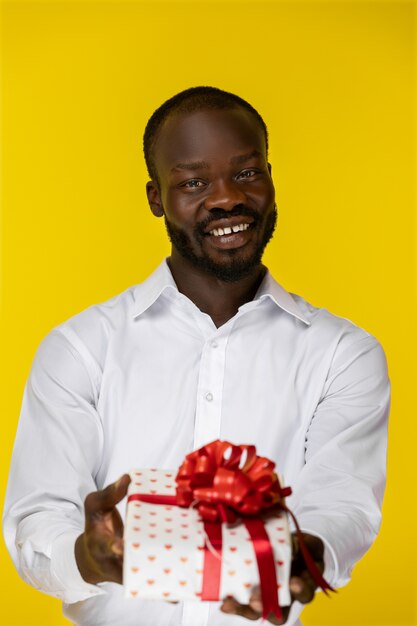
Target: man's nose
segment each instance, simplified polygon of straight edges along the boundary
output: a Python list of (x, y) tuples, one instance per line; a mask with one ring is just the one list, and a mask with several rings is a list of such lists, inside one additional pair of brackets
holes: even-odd
[(210, 191), (205, 200), (205, 207), (208, 211), (216, 208), (220, 208), (228, 212), (238, 205), (246, 204), (246, 196), (245, 194), (236, 181), (228, 180), (224, 180), (211, 184)]

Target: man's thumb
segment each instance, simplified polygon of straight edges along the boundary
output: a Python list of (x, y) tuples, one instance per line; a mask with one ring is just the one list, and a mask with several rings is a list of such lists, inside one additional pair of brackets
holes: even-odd
[(121, 501), (126, 495), (129, 484), (131, 481), (129, 474), (124, 474), (115, 482), (110, 484), (104, 489), (88, 494), (85, 500), (85, 510), (86, 514), (92, 514), (101, 511), (105, 511), (113, 509), (117, 503)]

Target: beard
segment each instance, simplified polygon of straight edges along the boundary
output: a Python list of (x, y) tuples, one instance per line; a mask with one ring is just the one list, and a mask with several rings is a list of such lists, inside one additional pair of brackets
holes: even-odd
[[(181, 256), (196, 268), (224, 282), (236, 282), (246, 277), (256, 268), (260, 266), (264, 250), (266, 246), (272, 237), (276, 227), (278, 214), (275, 204), (274, 209), (267, 218), (264, 229), (263, 235), (251, 255), (246, 258), (242, 258), (240, 248), (224, 251), (226, 258), (221, 262), (214, 261), (209, 255), (203, 253), (199, 255), (195, 253), (189, 236), (181, 229), (176, 227), (164, 217), (167, 233), (172, 244)], [(206, 235), (203, 230), (211, 223), (220, 217), (231, 217), (235, 215), (248, 215), (253, 217), (255, 226), (259, 221), (259, 214), (250, 209), (242, 208), (225, 214), (222, 210), (221, 214), (212, 212), (211, 216), (204, 222), (197, 226), (194, 233), (194, 238), (200, 245)]]

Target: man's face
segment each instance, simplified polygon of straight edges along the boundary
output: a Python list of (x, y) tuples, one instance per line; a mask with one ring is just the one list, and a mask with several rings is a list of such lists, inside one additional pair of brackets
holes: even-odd
[(264, 249), (272, 235), (277, 217), (274, 199), (274, 188), (267, 159), (264, 134), (253, 116), (242, 108), (228, 110), (204, 110), (189, 114), (175, 114), (166, 121), (157, 138), (154, 148), (155, 162), (159, 178), (159, 190), (154, 184), (148, 183), (148, 196), (152, 210), (157, 215), (164, 215), (167, 230), (173, 246), (173, 254), (178, 253), (192, 265), (221, 280), (235, 281), (247, 275), (260, 264)]

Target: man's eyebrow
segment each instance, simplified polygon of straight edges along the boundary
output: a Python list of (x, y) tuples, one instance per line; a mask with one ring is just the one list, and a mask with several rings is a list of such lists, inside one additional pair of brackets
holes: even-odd
[(231, 158), (230, 161), (231, 164), (238, 164), (243, 163), (255, 157), (263, 157), (262, 153), (259, 150), (255, 149), (249, 153), (237, 156)]
[(209, 164), (203, 161), (195, 161), (197, 162), (181, 163), (177, 163), (171, 170), (171, 172), (175, 172), (177, 170), (190, 170), (207, 169), (209, 168)]
[[(171, 170), (172, 173), (181, 170), (189, 170), (209, 169), (210, 167), (208, 163), (204, 161), (194, 161), (196, 162), (182, 163), (177, 163)], [(262, 154), (259, 150), (255, 149), (249, 153), (244, 154), (233, 157), (229, 160), (231, 164), (238, 164), (243, 163), (255, 157), (262, 157)]]

